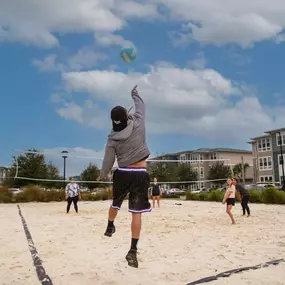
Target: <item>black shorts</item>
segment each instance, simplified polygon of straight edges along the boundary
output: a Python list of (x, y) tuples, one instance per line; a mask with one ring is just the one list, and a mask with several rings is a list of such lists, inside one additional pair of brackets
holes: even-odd
[(230, 205), (235, 206), (235, 198), (228, 198), (226, 201), (227, 205)]
[(152, 197), (156, 197), (160, 196), (160, 193), (158, 192), (152, 192)]
[(150, 178), (145, 168), (133, 168), (128, 167), (124, 168), (119, 168), (114, 172), (113, 177), (113, 197), (112, 208), (116, 209), (120, 209), (124, 199), (129, 193), (129, 212), (134, 213), (140, 213), (149, 212), (152, 210), (149, 201), (148, 194), (148, 190), (150, 183)]

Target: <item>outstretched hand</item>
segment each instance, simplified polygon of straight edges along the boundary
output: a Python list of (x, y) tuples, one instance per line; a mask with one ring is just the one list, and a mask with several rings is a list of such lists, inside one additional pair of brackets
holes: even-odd
[(139, 94), (138, 93), (137, 88), (138, 85), (135, 85), (132, 90), (131, 92), (132, 96), (135, 95)]

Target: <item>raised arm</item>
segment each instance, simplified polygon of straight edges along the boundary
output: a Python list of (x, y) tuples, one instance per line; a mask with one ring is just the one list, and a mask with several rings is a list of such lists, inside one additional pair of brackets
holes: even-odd
[(134, 101), (135, 107), (135, 111), (134, 116), (137, 118), (141, 119), (145, 119), (145, 105), (143, 99), (140, 97), (136, 88), (137, 88), (137, 84), (132, 90), (131, 95)]
[(112, 169), (113, 166), (115, 161), (115, 149), (111, 146), (109, 141), (108, 141), (105, 149), (105, 153), (104, 157), (100, 174), (100, 178), (103, 179), (105, 179)]

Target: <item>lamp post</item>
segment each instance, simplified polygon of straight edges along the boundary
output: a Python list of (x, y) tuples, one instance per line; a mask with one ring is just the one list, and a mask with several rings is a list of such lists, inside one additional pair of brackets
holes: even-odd
[(63, 160), (64, 160), (63, 173), (64, 177), (64, 181), (66, 181), (66, 159), (68, 156), (68, 151), (65, 150), (61, 152)]
[(284, 166), (283, 151), (282, 142), (283, 144), (282, 135), (281, 137), (281, 132), (277, 132), (279, 135), (279, 140), (278, 140), (280, 143), (280, 152), (281, 156), (280, 163), (282, 167), (282, 176), (283, 180), (282, 178), (283, 181), (281, 181), (283, 185), (282, 189), (285, 190), (285, 181)]

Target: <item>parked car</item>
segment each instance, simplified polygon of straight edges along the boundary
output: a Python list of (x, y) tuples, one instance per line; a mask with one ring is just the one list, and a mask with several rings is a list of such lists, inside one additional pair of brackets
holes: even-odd
[(9, 188), (8, 191), (14, 195), (18, 194), (24, 191), (20, 190), (22, 189), (16, 188)]
[(172, 188), (168, 190), (166, 190), (166, 194), (169, 195), (173, 195), (178, 194), (176, 195), (180, 194), (185, 193), (185, 190), (182, 190), (178, 188)]
[(191, 193), (196, 194), (200, 193), (202, 191), (199, 189), (195, 189), (197, 190), (192, 190)]

